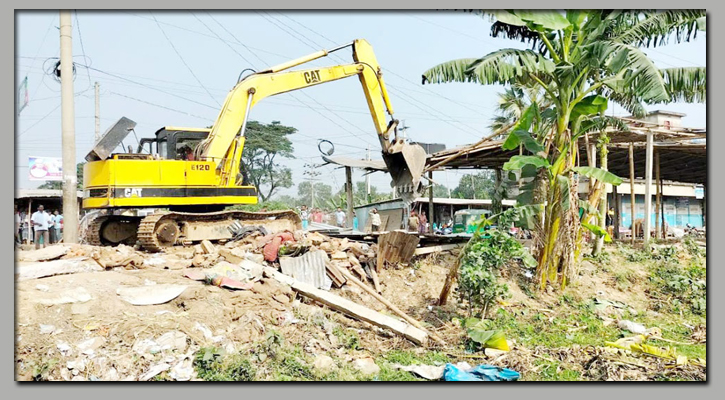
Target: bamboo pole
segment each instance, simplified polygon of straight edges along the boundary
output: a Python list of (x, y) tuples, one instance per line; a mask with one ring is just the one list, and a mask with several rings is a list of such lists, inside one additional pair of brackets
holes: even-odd
[(644, 229), (644, 247), (648, 250), (650, 245), (652, 201), (651, 190), (653, 166), (653, 134), (649, 131), (647, 134), (646, 161), (645, 166), (645, 204)]

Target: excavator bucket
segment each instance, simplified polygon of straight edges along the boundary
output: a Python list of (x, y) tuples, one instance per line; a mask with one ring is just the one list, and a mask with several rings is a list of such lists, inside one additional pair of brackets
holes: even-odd
[(383, 154), (383, 159), (392, 178), (392, 185), (396, 187), (399, 194), (406, 203), (410, 203), (422, 194), (423, 186), (421, 181), (426, 162), (427, 155), (424, 149), (420, 145), (407, 143), (402, 140), (399, 140), (389, 148), (388, 152)]

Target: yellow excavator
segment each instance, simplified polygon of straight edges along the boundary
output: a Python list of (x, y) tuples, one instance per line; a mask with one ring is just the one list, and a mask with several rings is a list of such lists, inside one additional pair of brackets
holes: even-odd
[[(85, 236), (87, 242), (97, 245), (138, 244), (150, 251), (159, 251), (176, 244), (189, 244), (205, 240), (218, 241), (229, 240), (233, 235), (230, 225), (263, 226), (268, 233), (289, 229), (300, 229), (300, 217), (293, 210), (270, 212), (223, 211), (227, 206), (258, 203), (257, 189), (247, 183), (241, 159), (245, 141), (244, 135), (251, 108), (263, 98), (358, 75), (382, 148), (382, 156), (395, 186), (403, 199), (410, 202), (424, 190), (421, 180), (427, 154), (421, 146), (409, 143), (397, 135), (397, 124), (379, 65), (369, 43), (361, 39), (329, 50), (324, 50), (248, 75), (239, 81), (227, 96), (219, 115), (210, 129), (167, 127), (159, 129), (153, 138), (141, 139), (137, 152), (111, 153), (133, 129), (136, 123), (124, 117), (106, 131), (86, 158), (83, 183), (84, 188), (83, 209), (107, 209), (89, 223)], [(289, 71), (290, 69), (351, 46), (354, 60), (351, 64)], [(169, 209), (144, 216), (129, 216), (118, 213), (125, 209), (162, 208)]]

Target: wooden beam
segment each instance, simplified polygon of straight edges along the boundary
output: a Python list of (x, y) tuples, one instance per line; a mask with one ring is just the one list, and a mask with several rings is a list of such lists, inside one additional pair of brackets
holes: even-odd
[(324, 290), (318, 289), (311, 285), (298, 281), (293, 278), (280, 273), (270, 267), (264, 267), (264, 274), (268, 277), (288, 285), (294, 290), (304, 296), (326, 305), (334, 310), (341, 312), (353, 318), (367, 322), (379, 327), (389, 330), (406, 338), (419, 345), (423, 345), (427, 344), (428, 335), (422, 330), (404, 322), (382, 314)]
[(620, 235), (619, 232), (620, 228), (621, 210), (621, 200), (618, 194), (618, 187), (613, 185), (613, 190), (614, 214), (613, 222), (614, 230), (614, 238), (618, 240)]
[(418, 248), (415, 251), (414, 255), (417, 256), (437, 252), (445, 251), (463, 247), (466, 243), (457, 243), (455, 244), (449, 244), (433, 246)]
[(634, 147), (633, 143), (630, 143), (629, 152), (630, 179), (631, 199), (631, 242), (633, 246), (634, 244), (636, 235), (635, 226), (635, 201), (636, 199), (635, 194), (634, 183), (635, 179), (634, 168)]
[(341, 270), (344, 276), (350, 281), (361, 288), (396, 314), (412, 325), (423, 331), (431, 337), (432, 337), (441, 344), (445, 344), (445, 342), (438, 336), (426, 330), (419, 322), (408, 315), (382, 296), (365, 284), (354, 277), (347, 271)]

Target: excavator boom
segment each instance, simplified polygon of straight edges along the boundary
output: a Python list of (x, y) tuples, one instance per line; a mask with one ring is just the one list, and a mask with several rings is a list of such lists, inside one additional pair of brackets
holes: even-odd
[[(364, 40), (357, 41), (328, 50), (324, 50), (256, 72), (239, 81), (226, 97), (223, 106), (210, 130), (204, 129), (166, 127), (156, 131), (156, 139), (144, 139), (139, 143), (139, 153), (106, 155), (112, 150), (101, 145), (84, 167), (84, 192), (83, 207), (112, 210), (149, 207), (168, 207), (170, 212), (156, 213), (143, 218), (129, 215), (105, 215), (90, 222), (90, 241), (95, 244), (133, 243), (137, 240), (147, 249), (157, 251), (177, 243), (193, 243), (204, 239), (227, 240), (233, 235), (228, 227), (243, 224), (264, 225), (268, 231), (300, 228), (300, 217), (292, 211), (260, 213), (248, 213), (237, 211), (222, 211), (228, 205), (257, 203), (256, 188), (248, 184), (240, 172), (246, 126), (252, 107), (264, 98), (355, 76), (359, 78), (382, 149), (382, 156), (392, 177), (391, 186), (396, 187), (404, 200), (410, 202), (419, 195), (426, 154), (422, 146), (410, 144), (397, 136), (397, 126), (380, 67), (369, 43)], [(353, 61), (348, 64), (296, 70), (291, 69), (348, 47), (352, 47)], [(100, 139), (99, 144), (116, 142), (136, 124), (131, 120), (121, 120)], [(149, 144), (149, 154), (142, 154), (140, 149)], [(154, 143), (158, 154), (151, 155)]]

